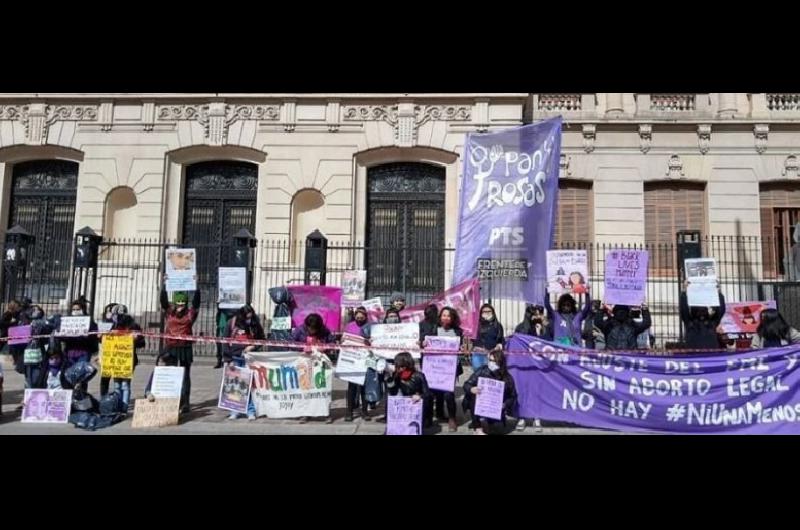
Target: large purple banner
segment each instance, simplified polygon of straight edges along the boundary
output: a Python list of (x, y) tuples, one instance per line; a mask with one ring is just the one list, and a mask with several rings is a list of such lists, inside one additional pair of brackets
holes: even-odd
[(516, 385), (520, 416), (623, 431), (697, 434), (800, 434), (800, 347), (792, 346), (752, 351), (731, 355), (724, 352), (708, 355), (643, 356), (633, 352), (607, 353), (587, 352), (518, 334), (509, 338), (508, 347), (511, 353), (508, 364)]
[(558, 191), (558, 178), (562, 120), (557, 118), (496, 133), (468, 135), (463, 156), (464, 164), (453, 285), (477, 276), (488, 296), (539, 302), (543, 298), (546, 275), (546, 253), (551, 244)]

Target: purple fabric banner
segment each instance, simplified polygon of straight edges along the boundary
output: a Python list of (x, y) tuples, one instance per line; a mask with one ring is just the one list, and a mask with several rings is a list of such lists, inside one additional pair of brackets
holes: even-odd
[(293, 298), (295, 306), (292, 312), (292, 328), (302, 326), (307, 315), (311, 313), (318, 313), (322, 317), (326, 327), (333, 333), (340, 331), (342, 288), (314, 285), (304, 285), (300, 286), (286, 286)]
[(519, 416), (623, 431), (695, 434), (800, 434), (800, 347), (792, 346), (751, 351), (732, 355), (724, 352), (708, 355), (643, 356), (635, 352), (606, 353), (588, 352), (515, 333), (508, 341), (509, 356), (508, 365), (517, 387)]
[(637, 306), (645, 302), (649, 253), (644, 251), (617, 249), (607, 252), (605, 259), (605, 288), (604, 301), (609, 304), (617, 304)]
[(546, 253), (551, 245), (557, 200), (562, 119), (557, 118), (496, 133), (468, 135), (463, 156), (464, 163), (453, 286), (475, 276), (479, 279), (486, 296), (515, 299), (538, 303), (543, 297), (546, 274)]

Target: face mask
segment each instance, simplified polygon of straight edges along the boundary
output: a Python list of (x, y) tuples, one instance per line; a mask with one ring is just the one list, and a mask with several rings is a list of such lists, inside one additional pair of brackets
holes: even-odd
[(497, 363), (493, 361), (489, 361), (488, 363), (488, 367), (490, 371), (495, 372), (499, 370), (499, 367)]
[(31, 314), (32, 321), (33, 320), (37, 320), (43, 318), (44, 314), (40, 311), (36, 311)]
[(495, 318), (494, 317), (493, 313), (482, 313), (482, 317), (484, 320), (491, 321)]
[(366, 319), (362, 319), (358, 318), (354, 321), (360, 326), (363, 325), (366, 323)]
[(83, 316), (83, 311), (81, 310), (73, 310), (71, 313), (72, 316)]
[(107, 312), (105, 315), (105, 319), (107, 320), (111, 320), (113, 315), (112, 314), (111, 312)]
[(388, 323), (395, 324), (400, 323), (400, 319), (396, 317), (390, 317), (386, 319), (387, 324)]
[(245, 320), (245, 323), (248, 325), (250, 325), (252, 321), (250, 318), (249, 318)]

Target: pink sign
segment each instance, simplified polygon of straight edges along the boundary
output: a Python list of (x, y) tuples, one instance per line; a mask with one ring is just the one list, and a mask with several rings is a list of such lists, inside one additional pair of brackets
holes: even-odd
[(19, 345), (23, 344), (27, 345), (30, 340), (31, 334), (31, 325), (27, 325), (23, 326), (16, 326), (8, 328), (9, 345)]
[(457, 285), (435, 297), (428, 302), (404, 309), (401, 313), (401, 321), (406, 322), (421, 322), (424, 318), (424, 310), (428, 305), (433, 304), (440, 310), (447, 306), (454, 308), (459, 315), (464, 336), (473, 338), (477, 337), (480, 301), (480, 286), (478, 278), (474, 278)]
[(326, 327), (333, 333), (340, 331), (342, 288), (316, 285), (305, 285), (301, 286), (286, 286), (293, 298), (295, 306), (292, 313), (292, 327), (298, 327), (302, 326), (307, 315), (317, 313), (322, 317)]
[(766, 302), (746, 302), (730, 303), (726, 302), (726, 312), (721, 321), (720, 325), (723, 333), (755, 333), (760, 322), (760, 316), (762, 311), (769, 308), (776, 309), (776, 304), (774, 300)]

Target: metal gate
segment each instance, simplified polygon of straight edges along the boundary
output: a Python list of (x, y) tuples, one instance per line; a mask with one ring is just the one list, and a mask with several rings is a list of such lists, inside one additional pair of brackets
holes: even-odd
[(29, 258), (26, 294), (37, 304), (48, 306), (59, 303), (66, 295), (70, 277), (70, 270), (74, 233), (74, 224), (78, 170), (78, 163), (59, 160), (39, 160), (15, 164), (13, 169), (10, 217), (8, 227), (18, 224), (37, 238)]
[(392, 163), (368, 169), (368, 198), (366, 267), (369, 272), (367, 276), (367, 297), (389, 297), (394, 290), (405, 293), (409, 305), (424, 301), (444, 289), (444, 272), (445, 168), (421, 163)]

